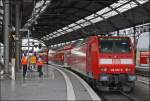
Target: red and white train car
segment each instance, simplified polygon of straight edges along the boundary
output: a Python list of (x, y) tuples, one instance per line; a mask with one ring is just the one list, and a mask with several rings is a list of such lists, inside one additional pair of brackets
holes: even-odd
[(50, 53), (49, 56), (49, 61), (51, 61), (56, 63), (62, 65), (65, 63), (70, 63), (70, 60), (69, 55), (70, 57), (71, 44), (66, 46), (65, 46), (59, 49), (55, 50), (55, 53)]
[(129, 91), (133, 90), (134, 86), (134, 82), (136, 79), (135, 73), (134, 56), (134, 49), (131, 41), (129, 37), (111, 36), (91, 36), (83, 40), (80, 40), (71, 45), (69, 49), (68, 47), (65, 51), (67, 51), (67, 54), (64, 59), (66, 59), (65, 63), (67, 63), (71, 69), (83, 75), (96, 86), (100, 88), (115, 89), (122, 89), (125, 91)]
[(80, 73), (94, 81), (97, 85), (101, 86), (105, 86), (106, 88), (110, 88), (114, 89), (119, 88), (123, 88), (123, 90), (126, 90), (131, 91), (134, 87), (134, 82), (136, 79), (135, 73), (134, 56), (134, 51), (133, 46), (129, 37), (107, 36), (92, 36), (84, 40), (82, 40), (74, 44), (72, 49), (71, 50), (71, 55), (70, 53), (71, 60), (69, 64), (70, 64), (71, 69), (72, 69)]

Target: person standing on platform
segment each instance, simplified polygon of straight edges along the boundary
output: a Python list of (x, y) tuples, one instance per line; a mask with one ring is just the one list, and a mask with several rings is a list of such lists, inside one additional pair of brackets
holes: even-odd
[(25, 53), (21, 60), (21, 62), (23, 69), (23, 78), (24, 80), (26, 75), (27, 69), (27, 57)]
[(43, 74), (42, 69), (43, 65), (43, 61), (41, 56), (40, 55), (37, 61), (37, 68), (39, 73), (39, 77), (41, 77)]
[(36, 54), (35, 54), (31, 56), (30, 57), (30, 63), (31, 69), (30, 67), (31, 70), (35, 69), (36, 61)]

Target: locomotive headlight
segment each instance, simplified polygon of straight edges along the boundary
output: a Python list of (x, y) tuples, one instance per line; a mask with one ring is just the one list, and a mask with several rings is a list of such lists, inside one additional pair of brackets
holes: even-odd
[(100, 75), (100, 81), (108, 81), (109, 79), (108, 75)]
[(107, 68), (101, 68), (102, 73), (103, 72), (106, 72), (107, 70)]
[(131, 71), (131, 69), (129, 68), (125, 68), (126, 73), (127, 72)]
[(125, 68), (126, 73), (128, 70), (128, 68)]
[(128, 77), (128, 81), (133, 81), (137, 80), (137, 76), (133, 75), (129, 75)]

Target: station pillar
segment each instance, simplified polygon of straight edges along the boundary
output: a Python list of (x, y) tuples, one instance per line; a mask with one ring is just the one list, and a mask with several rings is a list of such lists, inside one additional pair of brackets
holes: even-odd
[(4, 28), (3, 26), (4, 30), (3, 28), (4, 32), (4, 61), (5, 73), (8, 74), (9, 70), (9, 26), (10, 20), (9, 22), (10, 15), (9, 5), (10, 6), (9, 2), (10, 4), (9, 0), (4, 0)]
[(136, 55), (137, 51), (137, 46), (136, 33), (136, 27), (134, 25), (133, 29), (134, 39), (134, 62), (136, 66), (136, 61), (137, 53)]
[(15, 25), (16, 33), (16, 56), (15, 54), (16, 58), (15, 56), (16, 60), (16, 69), (14, 70), (19, 71), (20, 67), (20, 60), (21, 54), (20, 56), (21, 51), (20, 53), (21, 49), (21, 41), (20, 37), (21, 39), (20, 35), (21, 36), (19, 32), (19, 30), (21, 27), (20, 13), (20, 0), (16, 0), (15, 10), (16, 18), (16, 27)]

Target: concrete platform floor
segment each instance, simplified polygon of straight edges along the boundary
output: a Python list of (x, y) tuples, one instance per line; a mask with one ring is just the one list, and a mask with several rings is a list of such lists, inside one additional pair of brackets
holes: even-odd
[[(43, 71), (44, 71), (44, 75), (43, 78), (39, 78), (38, 76), (38, 72), (34, 71), (35, 72), (30, 72), (28, 71), (26, 80), (23, 80), (22, 77), (22, 73), (17, 73), (15, 82), (14, 80), (1, 80), (0, 83), (0, 96), (1, 100), (67, 100), (67, 89), (65, 79), (61, 73), (57, 70), (53, 68), (50, 67), (52, 66), (45, 65)], [(66, 74), (70, 80), (73, 86), (74, 91), (76, 100), (92, 100), (86, 89), (80, 82), (77, 78), (69, 73), (66, 73)]]

